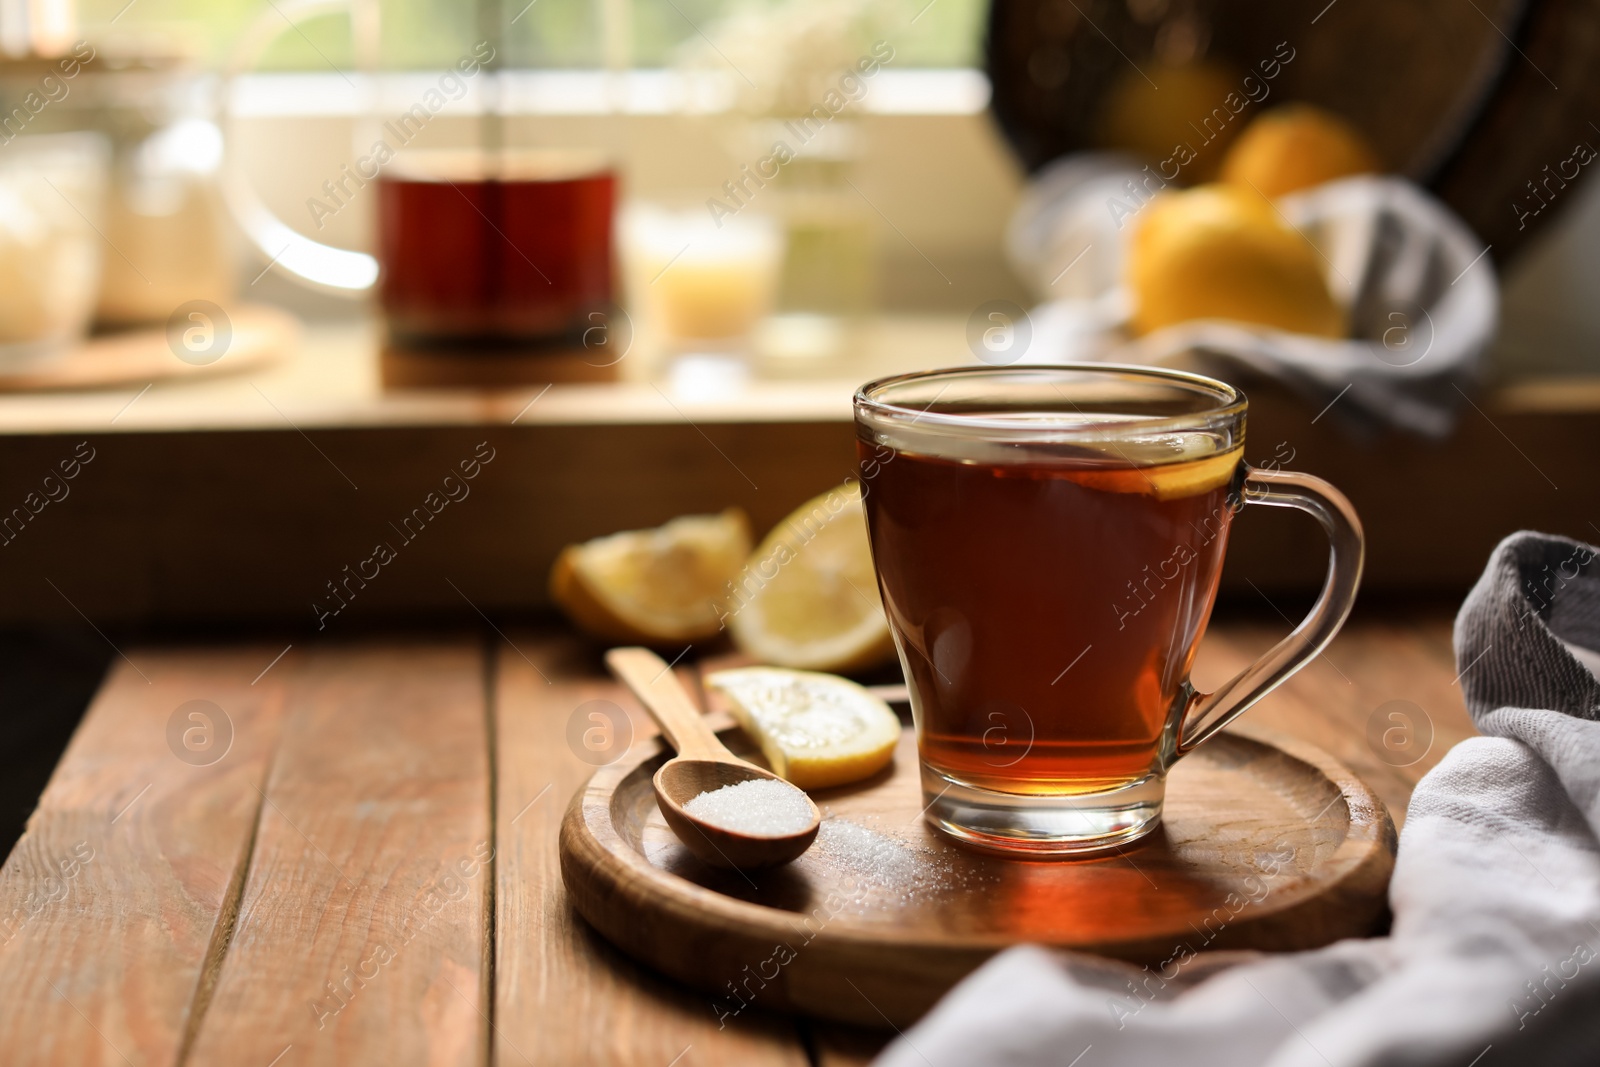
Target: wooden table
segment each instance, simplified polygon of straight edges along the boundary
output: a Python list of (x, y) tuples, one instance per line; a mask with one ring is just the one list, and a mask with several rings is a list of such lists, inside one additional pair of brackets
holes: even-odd
[[(282, 641), (224, 647), (124, 648), (66, 753), (24, 835), (0, 873), (0, 1048), (8, 1065), (232, 1065), (385, 1064), (845, 1065), (864, 1062), (889, 1038), (748, 1011), (720, 1030), (707, 998), (643, 971), (596, 937), (569, 908), (557, 869), (557, 830), (567, 801), (592, 770), (571, 741), (575, 708), (600, 697), (628, 708), (636, 745), (652, 732), (635, 704), (601, 674), (597, 647), (551, 629), (331, 642), (283, 649)], [(1472, 729), (1462, 707), (1444, 614), (1359, 618), (1321, 658), (1251, 714), (1255, 720), (1317, 742), (1358, 770), (1401, 818), (1415, 780)], [(1206, 640), (1196, 681), (1213, 684), (1279, 636), (1287, 624), (1273, 616), (1220, 623)], [(1433, 735), (1428, 752), (1408, 766), (1379, 740), (1397, 708)]]

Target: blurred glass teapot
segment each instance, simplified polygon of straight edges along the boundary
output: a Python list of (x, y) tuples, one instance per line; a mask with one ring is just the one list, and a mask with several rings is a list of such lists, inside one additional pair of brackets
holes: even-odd
[(75, 167), (90, 172), (72, 188), (93, 193), (65, 200), (103, 239), (93, 317), (99, 325), (114, 327), (164, 322), (177, 306), (196, 299), (220, 303), (235, 295), (240, 234), (292, 278), (323, 291), (360, 295), (373, 287), (379, 271), (372, 255), (325, 245), (296, 233), (267, 209), (231, 144), (230, 90), (237, 77), (252, 70), (273, 41), (307, 19), (333, 13), (350, 15), (361, 68), (372, 71), (377, 37), (377, 0), (284, 0), (266, 8), (240, 36), (220, 77), (198, 63), (199, 49), (167, 27), (159, 33), (123, 30), (110, 45), (77, 39), (71, 20), (52, 26), (0, 18), (0, 152), (15, 142), (34, 157), (66, 136), (99, 140), (101, 152), (77, 150)]
[[(223, 188), (241, 230), (266, 258), (296, 280), (324, 291), (358, 295), (377, 288), (391, 343), (409, 347), (523, 347), (580, 343), (610, 318), (613, 287), (613, 223), (617, 178), (606, 157), (591, 151), (528, 147), (510, 142), (499, 109), (498, 51), (488, 38), (467, 45), (401, 110), (381, 94), (386, 79), (378, 79), (378, 12), (375, 0), (297, 0), (267, 11), (240, 37), (227, 72), (230, 80), (254, 67), (271, 42), (305, 19), (343, 12), (351, 19), (360, 89), (366, 96), (355, 123), (350, 158), (307, 205), (319, 223), (358, 195), (371, 198), (378, 217), (374, 255), (322, 243), (289, 226), (269, 209), (231, 149), (238, 139), (231, 135)], [(457, 130), (450, 149), (421, 147), (441, 141), (431, 124), (453, 102), (473, 118), (466, 148)]]
[(34, 146), (65, 143), (63, 137), (98, 140), (101, 152), (78, 152), (72, 194), (60, 191), (67, 204), (105, 239), (98, 252), (99, 282), (93, 318), (109, 326), (164, 321), (176, 306), (190, 299), (221, 300), (233, 293), (235, 254), (218, 178), (223, 156), (223, 138), (212, 116), (216, 80), (199, 73), (187, 54), (169, 44), (111, 53), (80, 40), (56, 53), (0, 60), (0, 151), (35, 152)]
[[(79, 212), (105, 238), (96, 319), (106, 325), (164, 322), (177, 306), (196, 299), (224, 303), (235, 293), (236, 234), (241, 234), (269, 267), (303, 285), (329, 293), (360, 297), (379, 289), (394, 339), (431, 344), (460, 341), (523, 344), (570, 340), (608, 309), (612, 293), (612, 230), (617, 181), (609, 162), (593, 153), (526, 149), (506, 143), (498, 106), (499, 82), (479, 72), (494, 70), (497, 50), (488, 39), (467, 46), (409, 109), (382, 114), (378, 0), (276, 0), (240, 33), (219, 75), (206, 72), (165, 33), (151, 44), (124, 33), (116, 54), (82, 41), (34, 48), (42, 60), (0, 60), (0, 102), (16, 119), (0, 137), (65, 131), (94, 132), (110, 146), (110, 170), (102, 198)], [(378, 217), (376, 255), (323, 243), (285, 222), (267, 204), (244, 157), (235, 88), (282, 35), (299, 32), (299, 23), (330, 15), (348, 17), (352, 26), (356, 103), (349, 161), (322, 190), (339, 209), (362, 187)], [(439, 140), (429, 122), (453, 100), (474, 116), (475, 145), (444, 153), (421, 146)]]

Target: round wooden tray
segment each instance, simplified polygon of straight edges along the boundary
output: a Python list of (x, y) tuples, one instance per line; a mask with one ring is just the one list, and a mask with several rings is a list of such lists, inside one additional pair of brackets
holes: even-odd
[[(677, 842), (657, 809), (649, 778), (665, 757), (658, 742), (644, 744), (598, 772), (574, 798), (563, 822), (560, 846), (563, 878), (576, 909), (626, 954), (704, 991), (719, 1019), (751, 1004), (873, 1026), (908, 1026), (962, 977), (1007, 945), (1032, 942), (1169, 968), (1192, 953), (1218, 948), (1303, 949), (1373, 932), (1383, 923), (1396, 839), (1392, 822), (1378, 797), (1347, 768), (1312, 746), (1250, 729), (1230, 730), (1182, 761), (1171, 774), (1164, 824), (1142, 841), (1089, 860), (1016, 861), (957, 846), (924, 823), (914, 736), (905, 730), (893, 766), (862, 784), (813, 793), (826, 818), (816, 844), (790, 867), (748, 875), (705, 867)], [(751, 751), (736, 728), (723, 737), (737, 751)]]

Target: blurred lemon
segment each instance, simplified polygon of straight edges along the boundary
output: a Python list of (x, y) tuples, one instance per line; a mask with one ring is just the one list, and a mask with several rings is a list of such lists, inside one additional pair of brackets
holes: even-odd
[(849, 671), (876, 665), (893, 655), (893, 646), (876, 582), (859, 486), (851, 483), (811, 499), (777, 525), (758, 548), (738, 578), (729, 610), (729, 629), (740, 648), (762, 662), (786, 667), (827, 671)]
[(1267, 111), (1250, 123), (1228, 150), (1221, 165), (1221, 180), (1253, 187), (1266, 197), (1273, 198), (1336, 179), (1381, 170), (1381, 163), (1370, 143), (1356, 128), (1335, 114), (1308, 104), (1288, 104)]
[(760, 747), (773, 771), (804, 790), (827, 788), (870, 777), (890, 762), (901, 734), (901, 724), (890, 708), (857, 684), (834, 675), (767, 667), (754, 667), (717, 672), (705, 679), (709, 688), (725, 696), (735, 719)]
[(733, 581), (750, 553), (751, 539), (747, 517), (737, 508), (714, 515), (682, 516), (654, 529), (623, 532), (566, 547), (557, 558), (550, 579), (551, 595), (578, 627), (597, 637), (614, 642), (652, 644), (692, 642), (710, 639), (720, 633)]
[(1209, 180), (1217, 173), (1225, 147), (1237, 135), (1239, 123), (1223, 104), (1230, 94), (1237, 95), (1239, 79), (1231, 67), (1215, 61), (1207, 60), (1188, 63), (1147, 65), (1143, 72), (1126, 70), (1107, 95), (1099, 136), (1105, 146), (1130, 152), (1155, 164), (1172, 158), (1180, 145), (1196, 154), (1192, 162), (1182, 163), (1187, 153), (1179, 157), (1184, 182)]
[(1315, 248), (1299, 233), (1287, 225), (1262, 196), (1247, 188), (1218, 183), (1182, 192), (1162, 193), (1145, 208), (1129, 249), (1129, 281), (1136, 303), (1132, 327), (1139, 335), (1190, 319), (1219, 318), (1264, 325), (1293, 332), (1330, 337), (1346, 335), (1345, 315), (1326, 286)]

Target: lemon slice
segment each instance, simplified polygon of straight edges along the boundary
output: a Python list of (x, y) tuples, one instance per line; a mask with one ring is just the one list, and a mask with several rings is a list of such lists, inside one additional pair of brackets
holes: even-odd
[(804, 790), (826, 788), (870, 777), (890, 762), (901, 733), (901, 724), (889, 707), (855, 683), (833, 675), (768, 667), (752, 667), (717, 672), (707, 677), (707, 686), (726, 697), (729, 709), (741, 726), (760, 746), (773, 771)]
[(580, 628), (602, 639), (634, 643), (693, 642), (712, 638), (720, 632), (733, 584), (750, 552), (749, 523), (742, 511), (733, 508), (716, 515), (683, 516), (654, 529), (622, 532), (564, 548), (556, 561), (550, 579), (551, 596)]
[(729, 608), (728, 626), (740, 648), (762, 662), (792, 668), (841, 672), (873, 666), (893, 655), (893, 645), (876, 583), (859, 486), (848, 484), (814, 498), (783, 520), (764, 540), (737, 580)]
[(1069, 471), (1064, 476), (1074, 482), (1097, 490), (1120, 493), (1138, 493), (1153, 496), (1159, 500), (1172, 500), (1200, 494), (1225, 486), (1231, 481), (1242, 457), (1242, 447), (1199, 460), (1140, 467), (1124, 467), (1101, 471), (1095, 470)]

